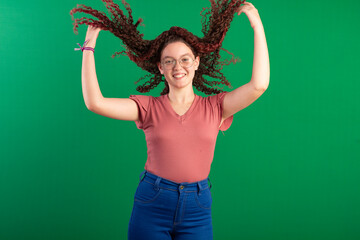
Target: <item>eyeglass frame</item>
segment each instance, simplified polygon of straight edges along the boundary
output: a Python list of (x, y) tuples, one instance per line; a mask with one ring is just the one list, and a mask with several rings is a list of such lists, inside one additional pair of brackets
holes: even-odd
[[(160, 62), (163, 67), (164, 65), (164, 68), (169, 69), (170, 69), (176, 66), (176, 62), (179, 62), (180, 66), (184, 68), (192, 68), (190, 67), (194, 66), (194, 64), (196, 60), (197, 59), (195, 59), (190, 56), (188, 55), (190, 54), (185, 54), (185, 55), (180, 58), (180, 59), (176, 59), (171, 57), (166, 57)], [(182, 66), (182, 62), (178, 60), (181, 60), (181, 58), (186, 57), (184, 56), (188, 56), (191, 60), (192, 59), (193, 62), (191, 66), (187, 67)], [(166, 59), (167, 58), (171, 58), (173, 63), (171, 67), (167, 68), (165, 64), (163, 63), (164, 59)]]

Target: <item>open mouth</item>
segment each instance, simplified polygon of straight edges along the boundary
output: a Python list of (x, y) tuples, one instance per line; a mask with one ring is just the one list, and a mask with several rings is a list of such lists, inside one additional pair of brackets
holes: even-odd
[(184, 73), (180, 73), (182, 74), (175, 74), (172, 76), (176, 79), (178, 79), (178, 80), (183, 78), (186, 74)]

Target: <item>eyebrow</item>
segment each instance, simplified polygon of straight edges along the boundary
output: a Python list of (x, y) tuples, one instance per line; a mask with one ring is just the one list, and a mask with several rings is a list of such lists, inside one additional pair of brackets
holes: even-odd
[[(187, 55), (191, 57), (191, 54), (189, 53), (187, 53), (180, 56), (181, 57), (186, 56)], [(166, 56), (164, 57), (163, 58), (163, 59), (168, 58), (172, 58), (174, 57)]]

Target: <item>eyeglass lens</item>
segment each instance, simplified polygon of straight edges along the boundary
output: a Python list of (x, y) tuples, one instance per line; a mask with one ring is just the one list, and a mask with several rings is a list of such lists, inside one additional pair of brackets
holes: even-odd
[(179, 60), (176, 60), (172, 58), (167, 58), (163, 60), (163, 65), (168, 69), (172, 68), (176, 65), (176, 61), (179, 61), (179, 63), (182, 67), (187, 68), (191, 67), (193, 65), (194, 61), (192, 58), (188, 57), (184, 57)]

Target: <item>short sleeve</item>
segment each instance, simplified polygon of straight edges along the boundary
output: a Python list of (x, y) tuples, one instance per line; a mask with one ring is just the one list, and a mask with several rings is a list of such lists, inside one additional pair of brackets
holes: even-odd
[[(216, 100), (219, 111), (220, 117), (220, 122), (222, 118), (223, 108), (223, 101), (225, 96), (227, 92), (222, 92), (218, 94), (214, 96), (216, 96)], [(218, 130), (225, 131), (231, 126), (233, 119), (233, 115), (229, 116), (231, 117), (226, 118)]]
[(130, 95), (130, 97), (129, 98), (135, 101), (138, 107), (139, 113), (139, 120), (137, 121), (135, 121), (135, 123), (138, 129), (142, 129), (144, 128), (144, 124), (146, 120), (148, 109), (149, 111), (150, 100), (151, 96), (139, 95)]

